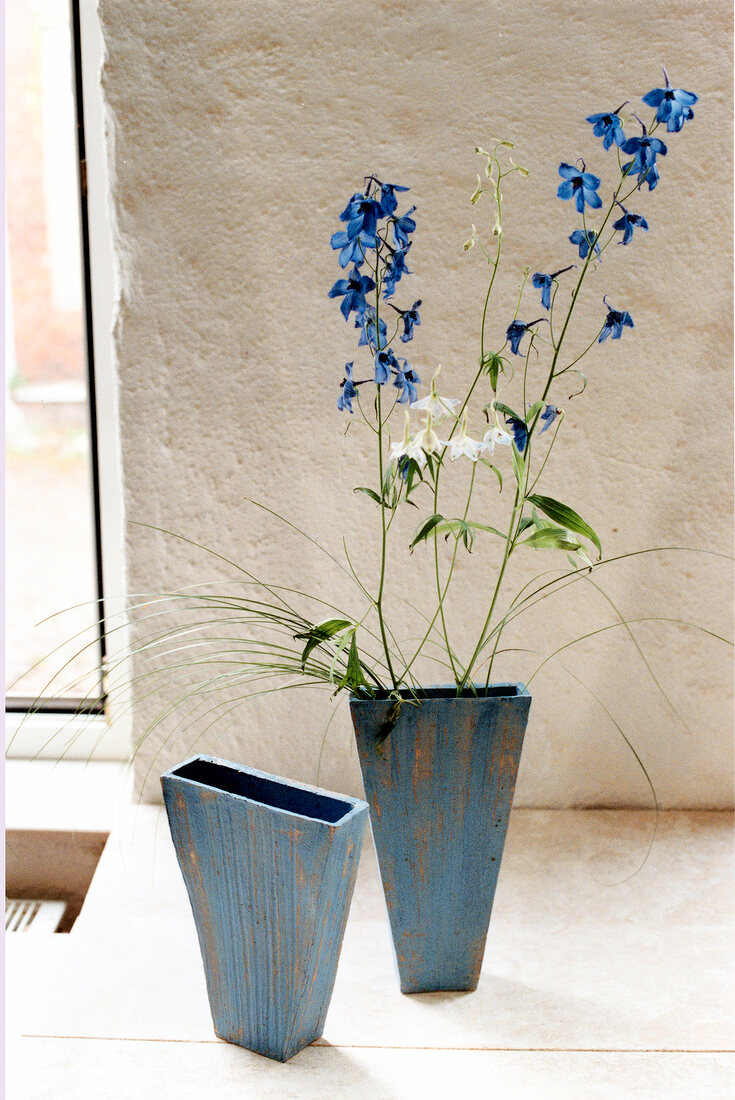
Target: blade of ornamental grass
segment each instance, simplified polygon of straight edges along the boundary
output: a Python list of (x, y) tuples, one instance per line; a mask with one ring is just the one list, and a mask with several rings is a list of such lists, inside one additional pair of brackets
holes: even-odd
[(640, 864), (633, 872), (622, 879), (607, 883), (601, 883), (602, 885), (615, 886), (621, 885), (636, 876), (644, 867), (651, 853), (657, 831), (660, 813), (660, 808), (654, 785), (649, 773), (636, 749), (608, 708), (594, 691), (579, 677), (569, 669), (562, 665), (563, 670), (586, 690), (606, 714), (610, 721), (617, 730), (635, 759), (644, 775), (652, 795), (654, 806), (654, 820), (653, 827), (646, 851)]

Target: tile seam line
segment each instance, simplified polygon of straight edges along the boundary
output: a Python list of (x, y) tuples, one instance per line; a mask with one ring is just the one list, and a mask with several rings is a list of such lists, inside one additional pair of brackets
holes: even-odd
[[(434, 1046), (332, 1043), (316, 1041), (309, 1045), (317, 1049), (341, 1049), (427, 1051), (477, 1052), (558, 1053), (672, 1054), (735, 1054), (734, 1048), (616, 1048), (594, 1047), (493, 1047), (467, 1046)], [(114, 1036), (90, 1036), (24, 1033), (21, 1038), (84, 1041), (125, 1042), (202, 1045), (221, 1045), (226, 1041), (215, 1039), (172, 1039)]]

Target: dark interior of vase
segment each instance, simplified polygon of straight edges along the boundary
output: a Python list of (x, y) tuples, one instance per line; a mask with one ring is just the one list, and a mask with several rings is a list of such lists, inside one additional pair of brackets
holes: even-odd
[[(522, 693), (523, 686), (515, 683), (500, 683), (493, 685), (476, 685), (474, 690), (466, 689), (458, 697), (455, 685), (444, 685), (420, 688), (415, 691), (407, 689), (401, 689), (399, 693), (403, 699), (443, 699), (460, 698), (464, 699), (479, 698), (515, 697)], [(374, 699), (379, 700), (386, 700), (391, 693), (387, 690), (382, 689), (375, 692)]]
[(183, 779), (188, 779), (214, 789), (251, 800), (268, 806), (332, 824), (339, 821), (352, 810), (353, 804), (261, 776), (209, 760), (198, 758), (174, 770), (173, 774)]

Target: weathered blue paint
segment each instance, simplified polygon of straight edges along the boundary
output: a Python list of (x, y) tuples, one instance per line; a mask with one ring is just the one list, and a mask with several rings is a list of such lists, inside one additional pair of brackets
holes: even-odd
[(475, 989), (478, 982), (531, 699), (523, 684), (492, 684), (487, 695), (456, 697), (454, 687), (426, 688), (419, 706), (404, 701), (396, 724), (381, 742), (393, 703), (384, 699), (350, 701), (361, 767), (392, 932), (402, 993)]
[(199, 755), (162, 775), (163, 793), (179, 864), (188, 890), (200, 942), (215, 1033), (223, 1039), (284, 1062), (321, 1035), (334, 982), (367, 816), (365, 802), (286, 780), (236, 764)]

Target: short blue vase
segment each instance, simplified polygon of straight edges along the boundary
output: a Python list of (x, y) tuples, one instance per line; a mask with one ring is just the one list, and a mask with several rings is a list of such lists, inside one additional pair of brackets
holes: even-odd
[(362, 774), (389, 917), (402, 992), (467, 991), (477, 988), (531, 700), (523, 684), (501, 683), (457, 696), (454, 686), (430, 687), (416, 693), (403, 692), (399, 708), (385, 693), (374, 699), (351, 698), (350, 705)]
[(174, 845), (190, 899), (199, 939), (215, 1033), (221, 1038), (282, 1062), (321, 1036), (332, 991), (367, 818), (366, 803), (201, 754), (164, 774), (161, 781)]

